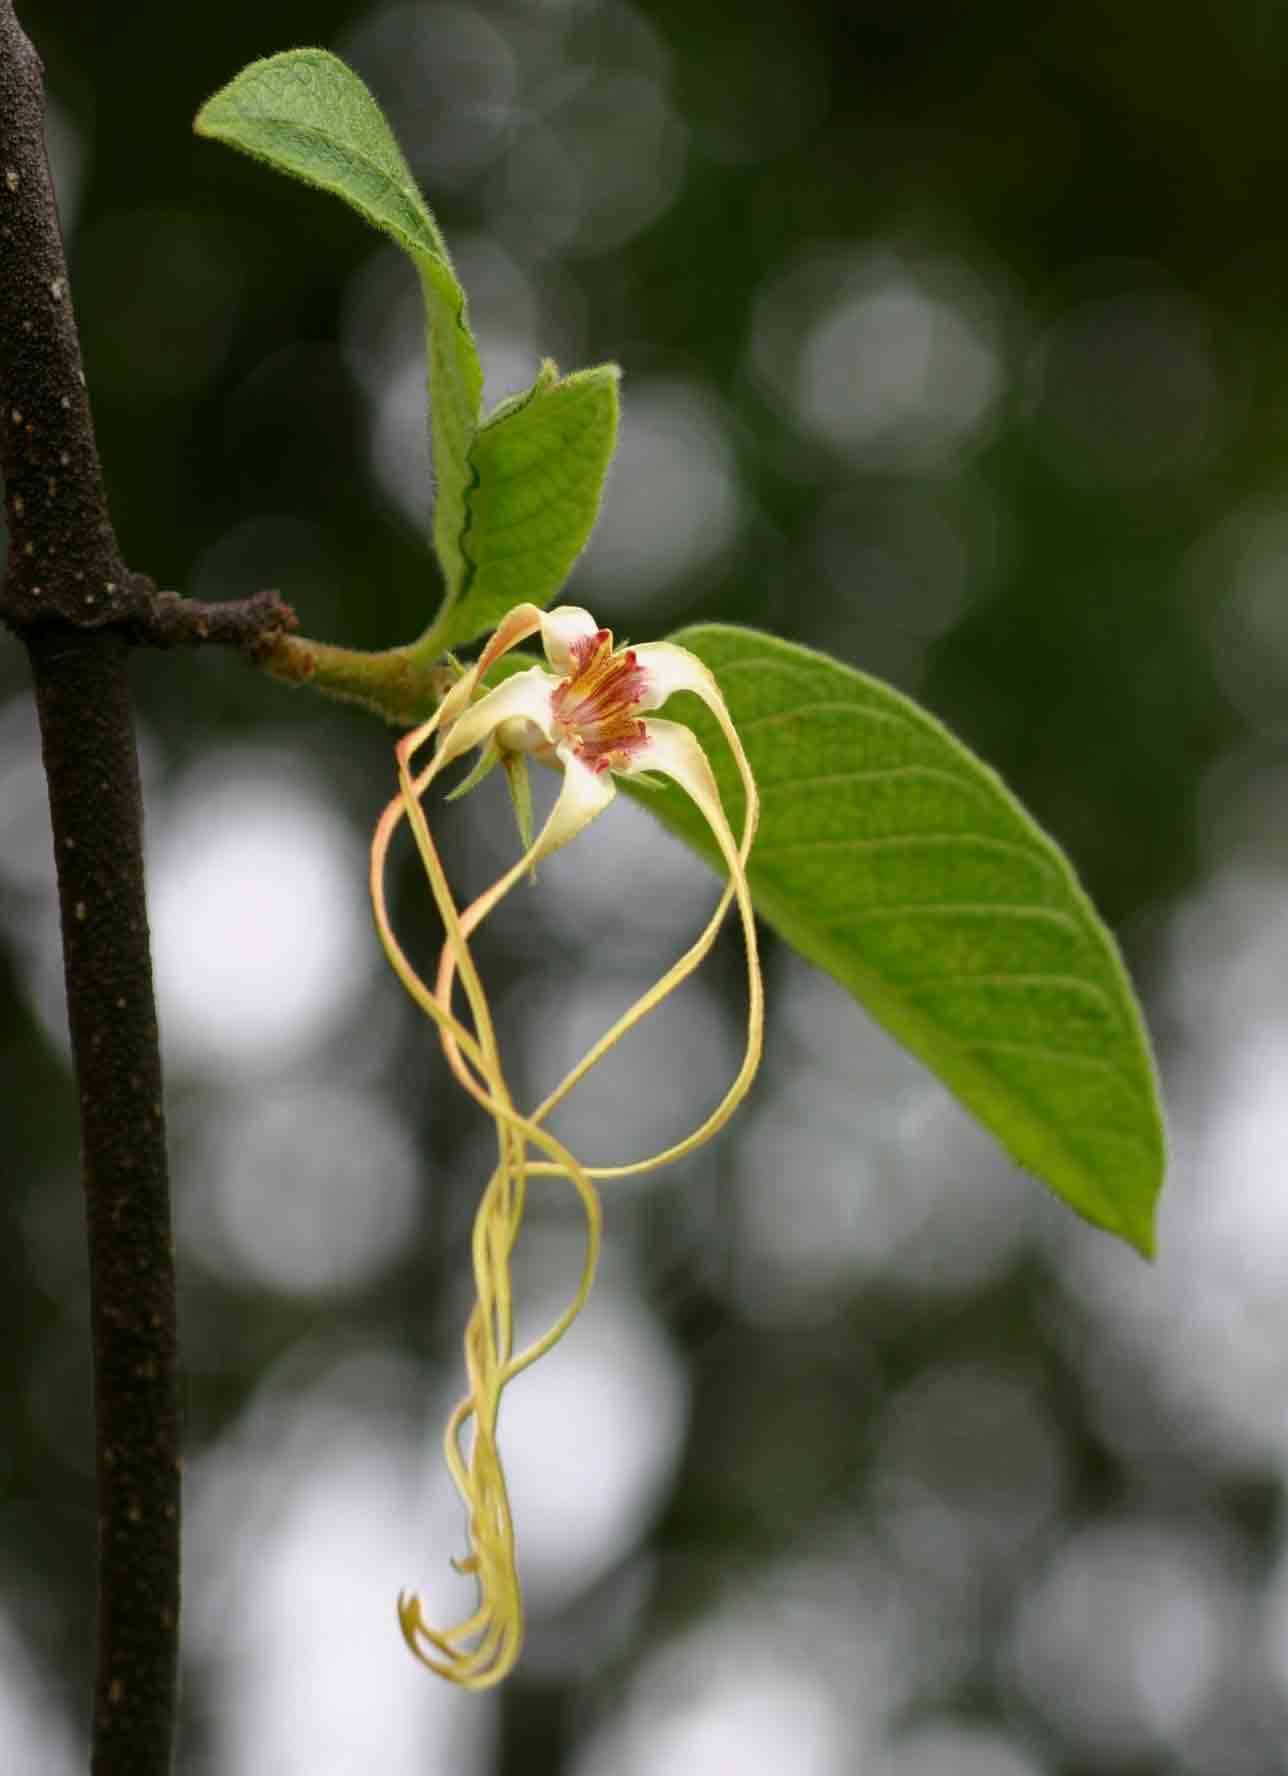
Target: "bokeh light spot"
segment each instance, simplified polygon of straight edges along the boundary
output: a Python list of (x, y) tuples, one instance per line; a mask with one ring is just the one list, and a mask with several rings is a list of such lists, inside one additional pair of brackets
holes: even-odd
[(950, 1588), (968, 1584), (982, 1570), (1018, 1556), (1057, 1517), (1066, 1478), (1064, 1452), (1055, 1428), (1033, 1388), (1020, 1376), (979, 1363), (957, 1363), (932, 1371), (893, 1401), (879, 1435), (874, 1485), (888, 1543), (912, 1569), (922, 1568)]
[(354, 1087), (336, 1083), (284, 1087), (222, 1102), (211, 1116), (204, 1140), (206, 1201), (197, 1212), (180, 1204), (181, 1224), (195, 1255), (233, 1279), (301, 1295), (367, 1285), (402, 1253), (413, 1234), (416, 1220), (418, 1163), (412, 1138), (390, 1105)]
[(429, 188), (457, 186), (484, 169), (504, 148), (514, 124), (519, 69), (509, 44), (499, 27), (479, 10), (456, 4), (422, 5), (399, 4), (373, 11), (345, 37), (339, 51), (378, 94), (399, 143), (417, 175)]
[(732, 450), (715, 402), (699, 385), (679, 378), (633, 380), (623, 411), (619, 445), (598, 526), (586, 557), (587, 597), (608, 612), (658, 594), (677, 579), (707, 571), (735, 538), (743, 511)]
[(779, 1776), (788, 1769), (796, 1776), (839, 1776), (853, 1768), (846, 1750), (843, 1721), (826, 1688), (802, 1671), (752, 1667), (694, 1674), (688, 1683), (676, 1682), (669, 1692), (642, 1696), (622, 1733), (604, 1734), (576, 1761), (575, 1776), (664, 1776), (681, 1769), (689, 1776)]
[(39, 1776), (79, 1776), (85, 1769), (85, 1749), (77, 1744), (46, 1689), (42, 1678), (26, 1654), (22, 1641), (4, 1616), (0, 1616), (0, 1769), (39, 1772)]
[(855, 256), (821, 248), (771, 279), (757, 300), (751, 345), (753, 368), (765, 391), (807, 432), (867, 464), (922, 469), (950, 460), (980, 437), (1002, 394), (1005, 378), (992, 303), (976, 278), (957, 261), (936, 261), (914, 267), (889, 250), (874, 249)]
[(383, 1776), (420, 1776), (439, 1768), (460, 1776), (482, 1776), (489, 1767), (494, 1712), (488, 1700), (431, 1680), (402, 1649), (394, 1603), (427, 1540), (447, 1540), (451, 1516), (425, 1499), (416, 1481), (418, 1451), (408, 1437), (409, 1407), (418, 1387), (417, 1371), (387, 1352), (354, 1352), (331, 1360), (318, 1377), (321, 1349), (299, 1345), (269, 1374), (236, 1427), (193, 1465), (186, 1508), (189, 1573), (185, 1614), (190, 1643), (208, 1659), (215, 1769), (273, 1772), (275, 1776), (346, 1776), (376, 1766)]
[(1175, 1534), (1160, 1523), (1122, 1520), (1076, 1532), (1029, 1596), (1019, 1614), (1011, 1655), (1018, 1682), (1029, 1703), (1060, 1724), (1082, 1751), (1100, 1761), (1124, 1761), (1179, 1740), (1204, 1709), (1219, 1679), (1237, 1626), (1238, 1597), (1231, 1573), (1199, 1536)]
[(1037, 349), (1029, 371), (1040, 445), (1071, 481), (1130, 488), (1194, 473), (1210, 461), (1222, 438), (1225, 400), (1207, 345), (1205, 324), (1198, 306), (1179, 291), (1158, 285), (1124, 290), (1085, 301), (1059, 320)]
[(1279, 735), (1288, 693), (1288, 508), (1281, 501), (1252, 501), (1216, 525), (1201, 540), (1189, 559), (1186, 576), (1193, 607), (1223, 691), (1252, 726)]
[(228, 752), (212, 756), (174, 785), (154, 822), (150, 859), (154, 955), (161, 1024), (170, 1052), (183, 1066), (220, 1070), (287, 1064), (335, 1030), (372, 977), (378, 957), (365, 902), (365, 861), (355, 839), (306, 770), (262, 754)]

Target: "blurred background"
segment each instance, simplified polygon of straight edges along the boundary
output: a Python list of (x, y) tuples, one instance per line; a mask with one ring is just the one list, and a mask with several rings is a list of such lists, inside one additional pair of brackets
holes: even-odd
[[(872, 8), (828, 0), (227, 1), (215, 8), (19, 0), (49, 73), (51, 139), (92, 399), (117, 527), (131, 566), (203, 599), (279, 587), (315, 637), (373, 647), (411, 638), (435, 607), (418, 299), (410, 268), (341, 206), (189, 134), (196, 107), (252, 57), (319, 42), (351, 61), (383, 103), (454, 249), (495, 400), (529, 382), (543, 352), (568, 368), (612, 358), (625, 367), (623, 439), (598, 533), (570, 594), (632, 638), (702, 618), (746, 621), (828, 650), (918, 696), (1002, 773), (1069, 852), (1119, 938), (1148, 1007), (1170, 1098), (1173, 1161), (1152, 1268), (1051, 1204), (833, 984), (769, 943), (770, 1055), (750, 1107), (686, 1169), (614, 1189), (594, 1304), (563, 1346), (508, 1394), (503, 1429), (531, 1620), (523, 1668), (497, 1695), (455, 1695), (404, 1654), (393, 1605), (405, 1585), (443, 1622), (472, 1604), (447, 1560), (465, 1547), (437, 1438), (461, 1384), (470, 1220), (488, 1169), (488, 1136), (378, 955), (364, 896), (365, 838), (392, 785), (390, 735), (363, 713), (289, 692), (216, 655), (136, 659), (179, 1250), (188, 1447), (184, 1776), (724, 1776), (1273, 1776), (1288, 1740), (1288, 565), (1288, 14), (1265, 0), (1039, 9), (1010, 0)], [(0, 1768), (51, 1776), (83, 1770), (92, 1642), (94, 1513), (85, 1263), (48, 833), (23, 653), (11, 639), (0, 650)], [(715, 887), (699, 865), (623, 803), (497, 918), (481, 947), (519, 1097), (536, 1098), (698, 929)], [(742, 966), (733, 936), (707, 972), (571, 1101), (561, 1131), (586, 1158), (628, 1158), (700, 1119), (737, 1062)], [(558, 1311), (580, 1263), (579, 1218), (557, 1187), (535, 1193), (519, 1269), (526, 1324)], [(441, 815), (442, 846), (462, 893), (514, 855), (509, 814), (493, 783)], [(434, 924), (409, 859), (396, 884), (400, 930), (428, 957)]]

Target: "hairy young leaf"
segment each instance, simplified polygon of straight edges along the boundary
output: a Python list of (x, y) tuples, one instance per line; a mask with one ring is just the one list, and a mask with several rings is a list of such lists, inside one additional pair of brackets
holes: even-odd
[[(713, 669), (745, 744), (762, 795), (762, 819), (748, 874), (760, 913), (805, 957), (832, 973), (891, 1033), (935, 1071), (1021, 1165), (1033, 1171), (1081, 1214), (1150, 1254), (1155, 1203), (1165, 1164), (1162, 1119), (1147, 1037), (1120, 956), (1058, 848), (1031, 820), (997, 777), (927, 713), (885, 685), (817, 653), (750, 630), (703, 624), (672, 637)], [(736, 827), (742, 807), (737, 777), (714, 725), (694, 697), (667, 706), (690, 722), (706, 745)], [(714, 861), (714, 850), (703, 822), (683, 795), (660, 789), (637, 798)]]
[(410, 255), (420, 275), (426, 307), (430, 426), (436, 484), (433, 536), (449, 603), (459, 595), (468, 572), (460, 541), (466, 525), (465, 496), (471, 477), (469, 454), (478, 423), (483, 377), (461, 290), (440, 232), (417, 187), (381, 111), (363, 83), (344, 63), (322, 49), (292, 50), (249, 65), (203, 106), (194, 123), (197, 133), (227, 143), (303, 181), (339, 196)]
[(475, 476), (466, 496), (466, 526), (463, 541), (467, 567), (463, 593), (438, 637), (440, 647), (458, 646), (493, 628), (508, 610), (525, 599), (543, 607), (557, 594), (591, 533), (617, 434), (619, 370), (610, 364), (559, 378), (554, 365), (547, 360), (531, 389), (498, 407), (478, 431), (470, 457)]

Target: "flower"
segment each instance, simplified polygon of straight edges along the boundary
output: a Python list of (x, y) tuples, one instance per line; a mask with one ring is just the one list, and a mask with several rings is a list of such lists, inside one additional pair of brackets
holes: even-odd
[[(714, 713), (733, 749), (753, 809), (755, 786), (713, 675), (694, 654), (669, 642), (615, 649), (611, 631), (599, 627), (588, 611), (568, 605), (547, 613), (527, 604), (511, 612), (468, 675), (454, 688), (440, 711), (441, 742), (425, 785), (439, 770), (476, 746), (490, 746), (500, 758), (513, 760), (527, 754), (565, 769), (564, 789), (540, 840), (531, 846), (525, 869), (572, 838), (614, 799), (613, 775), (641, 776), (654, 772), (673, 777), (697, 803), (716, 831), (727, 828), (706, 759), (687, 727), (648, 716), (679, 690), (694, 691)], [(550, 671), (538, 666), (519, 672), (457, 715), (482, 676), (502, 655), (539, 630)]]
[[(763, 994), (746, 867), (759, 813), (755, 781), (717, 683), (696, 655), (667, 642), (619, 649), (586, 611), (569, 605), (547, 613), (528, 603), (513, 609), (430, 718), (396, 745), (400, 792), (378, 823), (372, 847), (371, 890), (377, 927), (389, 960), (411, 996), (435, 1023), (454, 1076), (494, 1119), (498, 1160), (476, 1215), (473, 1244), (476, 1301), (464, 1337), (469, 1390), (448, 1419), (444, 1456), (468, 1510), (471, 1551), (458, 1567), (477, 1576), (479, 1608), (446, 1632), (428, 1627), (416, 1596), (399, 1598), (399, 1618), (407, 1645), (431, 1669), (470, 1689), (495, 1684), (513, 1667), (522, 1641), (522, 1610), (508, 1497), (495, 1434), (503, 1387), (562, 1338), (588, 1297), (598, 1258), (601, 1218), (595, 1183), (670, 1164), (714, 1136), (747, 1093), (759, 1061), (763, 1028)], [(614, 799), (616, 775), (642, 777), (650, 772), (671, 778), (705, 817), (730, 875), (713, 914), (689, 948), (615, 1023), (529, 1116), (516, 1110), (506, 1083), (488, 1002), (468, 941), (480, 923), (534, 864), (578, 835)], [(731, 901), (737, 901), (749, 970), (747, 1035), (742, 1064), (721, 1101), (688, 1136), (657, 1154), (607, 1167), (584, 1167), (543, 1125), (550, 1113), (601, 1058), (696, 968), (710, 949)], [(477, 747), (481, 760), (455, 793), (461, 793), (497, 762), (505, 764), (520, 812), (525, 847), (518, 861), (463, 912), (456, 907), (421, 802), (443, 769)], [(587, 1224), (586, 1253), (578, 1288), (556, 1323), (517, 1356), (513, 1351), (510, 1258), (520, 1229), (528, 1180), (535, 1176), (567, 1177), (581, 1201)], [(433, 988), (416, 973), (391, 928), (383, 888), (389, 844), (403, 818), (410, 825), (446, 932)], [(690, 728), (651, 714), (679, 690), (694, 691), (714, 716), (733, 754), (745, 797), (743, 831), (735, 842), (709, 761)], [(564, 772), (552, 811), (535, 840), (526, 830), (526, 764), (529, 755)], [(549, 668), (528, 667), (475, 699), (484, 674), (510, 650), (539, 631)], [(439, 740), (431, 762), (412, 777), (414, 755), (435, 735)], [(474, 1023), (469, 1029), (452, 1008), (458, 976)]]

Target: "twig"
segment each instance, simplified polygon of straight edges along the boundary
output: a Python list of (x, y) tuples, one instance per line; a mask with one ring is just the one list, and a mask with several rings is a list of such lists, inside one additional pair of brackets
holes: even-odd
[(161, 648), (223, 645), (235, 647), (254, 663), (261, 663), (298, 627), (295, 611), (274, 591), (260, 591), (242, 600), (215, 602), (197, 601), (173, 592), (155, 592), (149, 587), (138, 610), (125, 627), (129, 639), (137, 644)]

